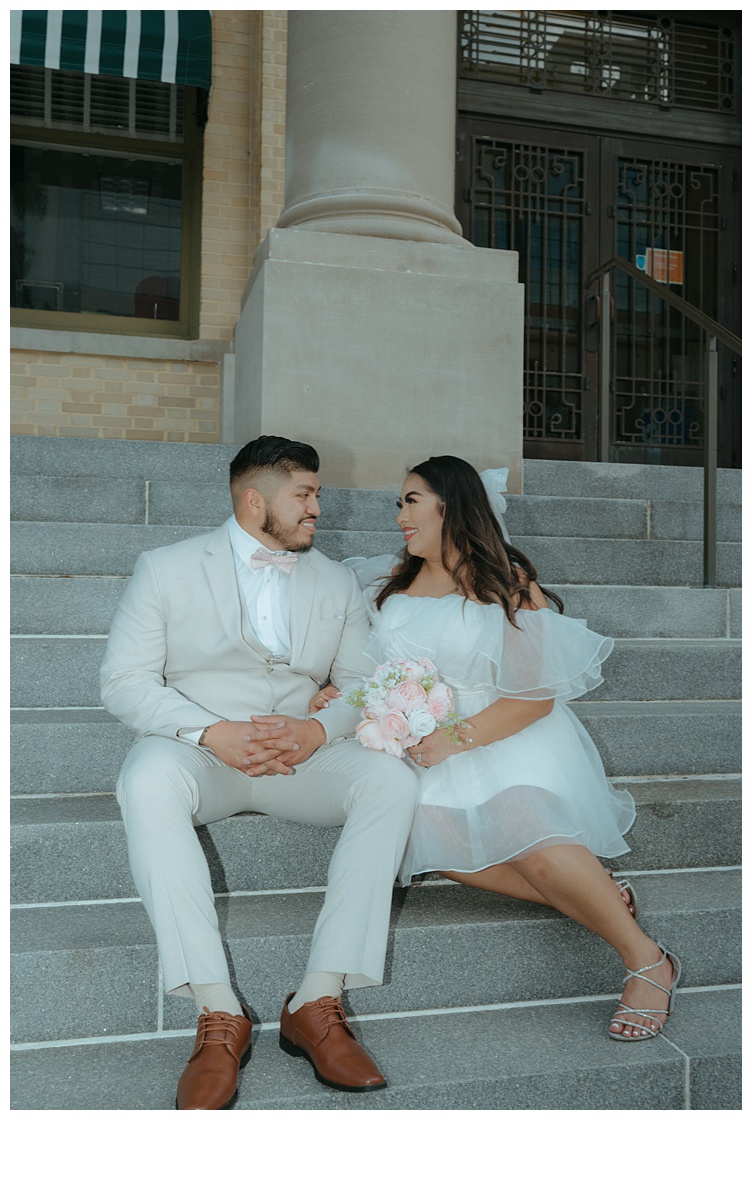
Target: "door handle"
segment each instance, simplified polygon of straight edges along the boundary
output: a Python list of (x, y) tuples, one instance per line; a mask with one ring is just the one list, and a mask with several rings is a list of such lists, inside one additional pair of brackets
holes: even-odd
[(591, 353), (597, 352), (599, 348), (599, 331), (601, 315), (601, 299), (599, 293), (591, 292), (585, 295), (585, 318), (584, 322), (585, 342), (585, 351)]

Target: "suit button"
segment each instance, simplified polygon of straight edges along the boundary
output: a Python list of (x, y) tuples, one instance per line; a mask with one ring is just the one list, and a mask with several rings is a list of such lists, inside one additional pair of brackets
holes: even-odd
[(270, 665), (265, 668), (265, 674), (269, 674), (273, 673), (273, 669)]

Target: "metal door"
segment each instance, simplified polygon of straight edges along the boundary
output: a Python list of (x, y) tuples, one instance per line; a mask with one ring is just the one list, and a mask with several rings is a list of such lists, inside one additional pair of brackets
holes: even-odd
[[(633, 140), (603, 138), (601, 147), (602, 261), (618, 253), (711, 318), (732, 329), (737, 305), (738, 272), (734, 269), (733, 238), (735, 186), (734, 153)], [(618, 273), (615, 303), (615, 336), (610, 429), (611, 457), (617, 461), (700, 464), (704, 442), (703, 334), (697, 326), (625, 275)], [(733, 355), (725, 351), (721, 363), (722, 436), (728, 456), (736, 379)]]
[[(738, 303), (733, 240), (735, 192), (735, 153), (557, 130), (528, 125), (514, 126), (489, 117), (461, 119), (458, 126), (460, 216), (466, 237), (476, 245), (518, 251), (520, 280), (525, 286), (524, 409), (525, 456), (593, 460), (599, 457), (596, 355), (585, 329), (592, 319), (584, 286), (589, 273), (617, 253), (634, 262), (707, 314), (732, 329)], [(626, 278), (617, 286), (615, 372), (611, 401), (610, 456), (617, 461), (699, 463), (702, 457), (704, 412), (699, 332)], [(723, 463), (734, 466), (736, 367), (730, 354), (723, 354), (721, 388)]]

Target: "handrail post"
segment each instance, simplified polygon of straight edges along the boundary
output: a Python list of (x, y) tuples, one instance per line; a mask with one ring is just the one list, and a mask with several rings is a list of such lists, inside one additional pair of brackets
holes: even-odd
[(601, 289), (601, 302), (599, 372), (599, 423), (600, 461), (606, 462), (610, 461), (610, 433), (611, 405), (610, 400), (611, 378), (611, 270), (603, 273)]
[(717, 579), (717, 464), (718, 442), (718, 360), (717, 337), (708, 336), (705, 351), (705, 381), (706, 403), (704, 469), (703, 538), (703, 583), (705, 587), (715, 587)]

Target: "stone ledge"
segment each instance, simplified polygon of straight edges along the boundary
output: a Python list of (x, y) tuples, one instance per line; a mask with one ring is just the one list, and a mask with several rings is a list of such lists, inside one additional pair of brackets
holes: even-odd
[(10, 350), (25, 350), (37, 352), (88, 355), (99, 357), (124, 358), (163, 361), (185, 361), (218, 362), (230, 351), (230, 343), (221, 340), (203, 339), (188, 340), (177, 338), (141, 337), (31, 328), (13, 327), (10, 331)]

